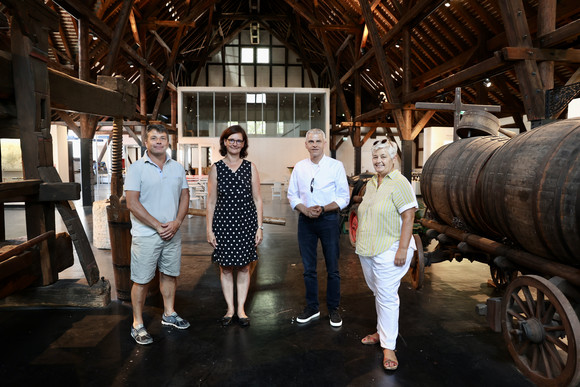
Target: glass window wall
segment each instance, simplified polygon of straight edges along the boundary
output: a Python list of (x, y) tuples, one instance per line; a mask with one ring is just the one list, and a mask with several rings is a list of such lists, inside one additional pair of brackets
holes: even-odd
[(304, 137), (307, 131), (312, 128), (326, 129), (326, 120), (328, 115), (326, 103), (327, 97), (327, 89), (309, 89), (303, 92), (271, 91), (273, 89), (253, 89), (245, 91), (211, 91), (206, 90), (180, 90), (182, 103), (179, 119), (182, 137), (219, 137), (224, 130), (231, 125), (238, 124), (245, 128), (250, 137)]

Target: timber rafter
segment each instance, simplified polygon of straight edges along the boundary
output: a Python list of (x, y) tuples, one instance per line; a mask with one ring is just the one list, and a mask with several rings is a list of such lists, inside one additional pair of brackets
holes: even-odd
[[(296, 54), (304, 67), (307, 85), (328, 87), (336, 98), (339, 113), (352, 114), (347, 122), (382, 122), (388, 115), (396, 120), (401, 133), (408, 138), (415, 137), (417, 125), (428, 118), (404, 107), (423, 101), (452, 100), (455, 87), (461, 87), (466, 102), (475, 103), (479, 97), (502, 106), (501, 116), (513, 116), (519, 127), (523, 116), (538, 120), (544, 117), (544, 92), (551, 87), (562, 87), (573, 80), (579, 64), (580, 6), (575, 0), (479, 0), (451, 1), (447, 8), (442, 0), (403, 1), (399, 0), (277, 0), (261, 1), (258, 9), (250, 9), (250, 3), (231, 0), (214, 1), (170, 0), (119, 0), (115, 1), (49, 0), (42, 2), (59, 15), (59, 26), (49, 32), (48, 67), (73, 76), (95, 83), (97, 75), (110, 74), (120, 75), (133, 83), (140, 83), (145, 69), (146, 111), (138, 111), (141, 117), (158, 111), (163, 100), (180, 85), (197, 85), (206, 66), (228, 44), (246, 32), (251, 22), (257, 22), (286, 48)], [(87, 68), (79, 68), (79, 22), (82, 18), (88, 25)], [(454, 118), (447, 112), (435, 112), (425, 125), (450, 125)], [(554, 14), (553, 27), (547, 29), (539, 15)], [(545, 70), (553, 74), (553, 86), (542, 81)], [(488, 78), (492, 85), (486, 90), (478, 85)], [(358, 115), (355, 108), (355, 93), (362, 109)], [(410, 41), (403, 45), (403, 33), (407, 29)], [(360, 83), (356, 93), (353, 84), (355, 75)], [(375, 28), (368, 28), (371, 20)]]

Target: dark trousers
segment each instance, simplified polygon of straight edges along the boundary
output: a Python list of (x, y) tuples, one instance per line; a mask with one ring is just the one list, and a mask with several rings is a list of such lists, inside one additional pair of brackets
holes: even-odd
[(298, 240), (304, 268), (304, 279), (306, 291), (306, 296), (307, 306), (314, 310), (319, 310), (317, 268), (317, 251), (318, 241), (320, 239), (326, 264), (327, 274), (327, 304), (329, 311), (338, 308), (340, 301), (340, 277), (338, 264), (339, 254), (339, 212), (324, 213), (320, 218), (312, 219), (300, 213), (298, 225)]

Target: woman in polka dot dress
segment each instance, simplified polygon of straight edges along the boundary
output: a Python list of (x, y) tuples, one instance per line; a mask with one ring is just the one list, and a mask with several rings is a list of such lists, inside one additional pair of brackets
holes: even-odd
[(250, 322), (244, 308), (250, 282), (249, 264), (258, 259), (256, 248), (263, 240), (262, 212), (262, 200), (260, 192), (260, 182), (258, 172), (254, 164), (244, 159), (247, 155), (248, 139), (244, 129), (237, 124), (226, 129), (220, 137), (220, 154), (225, 157), (212, 165), (209, 175), (208, 186), (208, 199), (206, 221), (207, 241), (215, 248), (211, 260), (219, 264), (221, 286), (228, 308), (226, 314), (221, 319), (222, 326), (230, 325), (235, 314), (234, 297), (234, 269), (237, 269), (236, 287), (237, 293), (237, 316), (241, 326), (248, 326)]

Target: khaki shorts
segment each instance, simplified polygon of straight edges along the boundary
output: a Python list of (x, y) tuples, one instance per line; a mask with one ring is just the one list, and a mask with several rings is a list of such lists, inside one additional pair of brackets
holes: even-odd
[(148, 284), (154, 277), (157, 266), (160, 272), (169, 276), (177, 277), (180, 273), (181, 257), (181, 233), (179, 230), (170, 241), (165, 241), (157, 234), (150, 236), (133, 236), (131, 248), (131, 280), (138, 284)]

